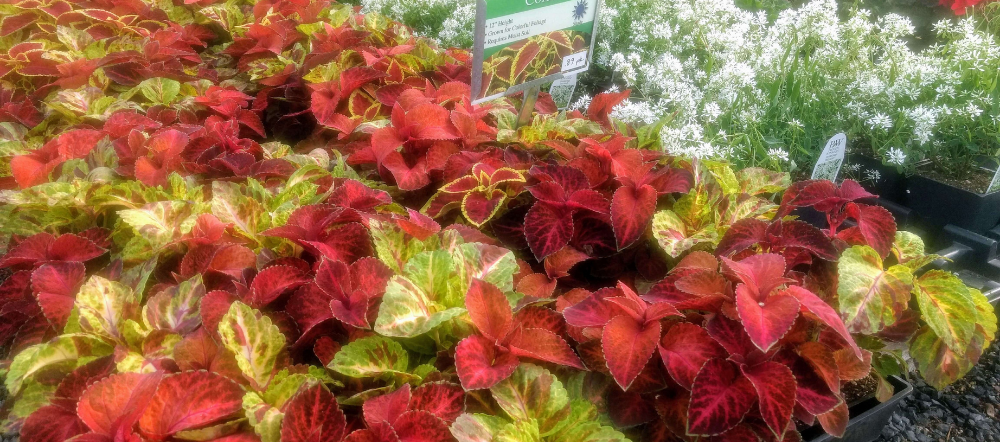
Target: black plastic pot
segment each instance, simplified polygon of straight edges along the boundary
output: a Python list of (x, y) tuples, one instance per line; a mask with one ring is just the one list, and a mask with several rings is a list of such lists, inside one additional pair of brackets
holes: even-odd
[(1000, 222), (1000, 191), (985, 195), (976, 193), (918, 175), (914, 175), (908, 179), (907, 187), (909, 191), (908, 206), (922, 218), (932, 223), (942, 226), (951, 224), (981, 235), (993, 228)]
[(863, 180), (862, 184), (866, 189), (875, 194), (881, 199), (904, 206), (907, 206), (907, 177), (898, 171), (896, 167), (884, 165), (882, 161), (877, 159), (862, 155), (854, 154), (848, 158), (847, 164), (857, 164), (861, 166), (861, 174), (868, 170), (873, 170), (877, 171), (880, 177), (877, 181)]
[(895, 393), (888, 401), (879, 403), (874, 397), (866, 399), (849, 408), (851, 418), (847, 426), (846, 432), (842, 438), (836, 438), (823, 432), (822, 428), (817, 425), (802, 432), (803, 440), (807, 442), (870, 442), (878, 438), (884, 426), (886, 426), (891, 416), (899, 407), (900, 401), (912, 393), (913, 387), (903, 379), (895, 376), (890, 376), (888, 379), (895, 389)]

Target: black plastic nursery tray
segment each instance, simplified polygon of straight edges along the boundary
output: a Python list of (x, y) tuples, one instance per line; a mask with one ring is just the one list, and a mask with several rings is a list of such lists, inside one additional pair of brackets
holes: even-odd
[(850, 442), (870, 442), (878, 438), (883, 428), (899, 407), (901, 401), (912, 393), (913, 387), (904, 379), (891, 375), (888, 379), (895, 389), (895, 393), (888, 401), (881, 403), (873, 397), (862, 401), (849, 408), (851, 417), (848, 423), (846, 431), (842, 438), (837, 438), (825, 433), (819, 425), (813, 426), (801, 433), (804, 441), (811, 442), (831, 442), (835, 441)]

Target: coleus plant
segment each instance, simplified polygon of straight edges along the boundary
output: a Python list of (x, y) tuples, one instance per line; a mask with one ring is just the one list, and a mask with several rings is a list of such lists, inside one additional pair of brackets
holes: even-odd
[(697, 159), (692, 166), (694, 170), (694, 184), (690, 190), (676, 201), (671, 208), (656, 212), (653, 219), (653, 234), (661, 248), (669, 255), (675, 258), (690, 250), (712, 250), (732, 225), (741, 220), (758, 218), (771, 219), (778, 207), (765, 196), (785, 190), (789, 182), (788, 175), (757, 168), (750, 168), (734, 171), (726, 164)]
[[(873, 335), (838, 317), (835, 259), (856, 267), (872, 246), (880, 258), (919, 268), (912, 237), (892, 241), (883, 214), (855, 200), (867, 197), (849, 187), (812, 182), (792, 186), (779, 209), (767, 196), (788, 187), (787, 176), (758, 169), (731, 171), (725, 164), (672, 158), (659, 152), (657, 126), (632, 127), (610, 117), (629, 92), (596, 95), (586, 111), (559, 112), (543, 93), (532, 124), (516, 127), (515, 98), (471, 105), (471, 53), (437, 47), (398, 23), (326, 0), (199, 1), (147, 4), (97, 1), (0, 4), (0, 130), (5, 191), (0, 193), (5, 276), (0, 288), (4, 360), (0, 365), (9, 397), (2, 410), (5, 430), (20, 432), (21, 440), (376, 441), (617, 441), (647, 439), (796, 440), (795, 419), (839, 434), (847, 416), (839, 385), (868, 375), (870, 363), (880, 370), (907, 329), (911, 354), (963, 358), (938, 374), (917, 363), (930, 378), (949, 379), (967, 371), (996, 328), (974, 291), (962, 292), (951, 278), (931, 271), (914, 277), (911, 297), (928, 320), (911, 322), (914, 309)], [(556, 33), (515, 50), (564, 55), (583, 43), (577, 35)], [(784, 217), (794, 207), (811, 205), (829, 214), (832, 226), (826, 233)], [(971, 328), (966, 301), (956, 301), (958, 316), (936, 315), (927, 306), (939, 297), (967, 298), (978, 308)], [(512, 79), (535, 72), (526, 58), (490, 72)]]
[[(747, 437), (783, 440), (795, 432), (792, 416), (809, 424), (816, 418), (831, 435), (843, 434), (848, 412), (839, 387), (843, 380), (833, 355), (842, 351), (846, 372), (868, 375), (862, 353), (835, 310), (816, 295), (786, 276), (786, 263), (781, 255), (766, 253), (752, 255), (739, 261), (718, 258), (704, 252), (694, 252), (683, 259), (662, 282), (656, 284), (641, 297), (625, 285), (592, 293), (562, 311), (569, 325), (579, 327), (575, 336), (592, 368), (604, 364), (623, 391), (636, 393), (622, 400), (644, 400), (663, 408), (659, 424), (677, 437), (718, 436), (722, 440)], [(634, 382), (661, 362), (651, 358), (657, 353), (673, 383), (680, 389), (667, 393), (645, 379), (637, 388)], [(647, 416), (637, 423), (647, 422), (655, 418)]]
[(857, 245), (845, 250), (838, 264), (839, 281), (838, 290), (839, 308), (851, 332), (866, 337), (863, 341), (873, 353), (873, 364), (881, 376), (906, 373), (907, 364), (902, 354), (905, 349), (923, 378), (935, 388), (943, 388), (962, 377), (975, 365), (982, 353), (993, 341), (996, 329), (996, 317), (991, 306), (981, 292), (967, 286), (954, 274), (940, 270), (926, 270), (926, 266), (940, 257), (925, 254), (923, 241), (911, 232), (897, 232), (891, 256), (885, 260), (875, 249), (865, 245)]

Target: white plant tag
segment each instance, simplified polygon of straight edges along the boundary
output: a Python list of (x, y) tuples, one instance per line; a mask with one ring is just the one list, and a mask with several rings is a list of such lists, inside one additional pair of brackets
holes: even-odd
[(576, 74), (571, 74), (554, 81), (550, 87), (549, 92), (558, 109), (563, 110), (567, 109), (571, 103), (573, 93), (577, 83), (577, 78)]
[(1000, 191), (1000, 168), (999, 166), (992, 180), (985, 193), (988, 194)]
[(812, 174), (811, 179), (835, 181), (843, 164), (847, 142), (846, 134), (840, 133), (831, 138), (827, 143), (818, 161), (814, 167)]

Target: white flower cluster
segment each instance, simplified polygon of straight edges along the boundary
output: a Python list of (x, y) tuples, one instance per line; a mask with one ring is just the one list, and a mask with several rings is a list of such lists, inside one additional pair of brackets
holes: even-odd
[(404, 23), (413, 28), (418, 34), (435, 39), (443, 46), (470, 47), (473, 40), (476, 6), (476, 0), (360, 0), (363, 12), (378, 12)]
[[(596, 57), (613, 72), (613, 81), (633, 89), (633, 97), (646, 103), (643, 109), (660, 110), (672, 117), (664, 131), (664, 149), (677, 151), (677, 139), (694, 146), (691, 136), (701, 133), (703, 142), (732, 143), (715, 149), (715, 153), (725, 152), (738, 162), (769, 160), (786, 162), (790, 152), (812, 151), (815, 157), (831, 135), (846, 131), (851, 139), (866, 139), (887, 164), (905, 166), (937, 154), (934, 141), (946, 141), (972, 133), (959, 128), (982, 128), (981, 133), (996, 133), (1000, 127), (987, 111), (995, 100), (996, 71), (1000, 70), (1000, 46), (993, 35), (976, 27), (974, 19), (948, 20), (935, 25), (939, 43), (917, 52), (904, 42), (915, 32), (909, 18), (894, 13), (877, 18), (864, 9), (853, 10), (844, 21), (838, 17), (836, 0), (813, 0), (798, 8), (783, 10), (771, 21), (763, 14), (740, 9), (734, 0), (605, 0)], [(623, 112), (622, 116), (635, 115), (634, 121), (648, 121), (649, 116)], [(699, 133), (688, 127), (695, 124), (703, 126)], [(788, 150), (773, 149), (776, 140)]]

